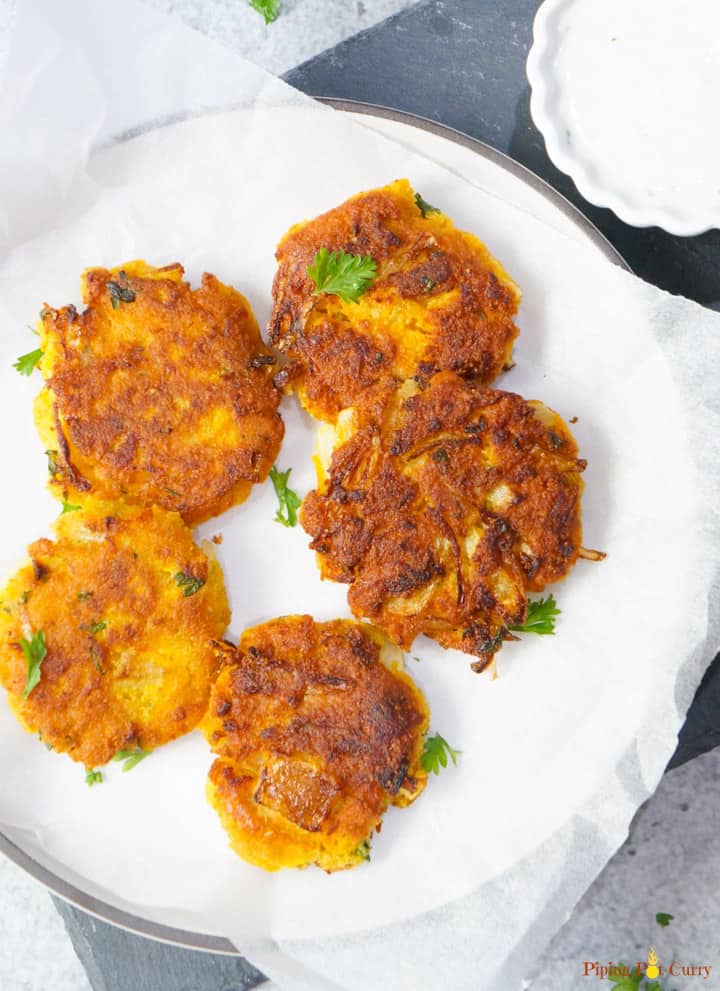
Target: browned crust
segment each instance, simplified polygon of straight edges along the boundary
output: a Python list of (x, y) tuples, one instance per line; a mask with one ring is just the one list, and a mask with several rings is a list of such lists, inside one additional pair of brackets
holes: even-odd
[(275, 620), (246, 631), (215, 685), (204, 730), (218, 758), (210, 771), (210, 793), (237, 851), (252, 862), (269, 869), (315, 862), (331, 871), (360, 863), (357, 847), (377, 828), (388, 804), (406, 804), (422, 790), (426, 777), (419, 764), (429, 714), (423, 697), (404, 671), (390, 671), (380, 660), (382, 637), (368, 627), (345, 619), (315, 624), (310, 616), (293, 616)]
[[(488, 384), (508, 365), (517, 330), (513, 320), (519, 301), (519, 290), (476, 238), (456, 229), (444, 214), (430, 213), (424, 218), (405, 179), (359, 195), (313, 220), (292, 229), (282, 240), (277, 251), (278, 267), (273, 286), (274, 306), (269, 325), (270, 340), (291, 359), (280, 381), (294, 381), (311, 413), (331, 422), (341, 408), (383, 399), (398, 381), (420, 374), (427, 379), (435, 370), (451, 369)], [(313, 282), (306, 272), (319, 248), (373, 256), (378, 266), (376, 281), (357, 303), (344, 304), (335, 296), (312, 296)]]
[(323, 576), (349, 584), (348, 601), (355, 615), (369, 619), (407, 649), (419, 632), (478, 657), (483, 668), (498, 648), (508, 626), (524, 622), (527, 593), (564, 578), (576, 560), (581, 541), (580, 474), (586, 463), (577, 457), (577, 444), (560, 417), (514, 394), (490, 389), (447, 372), (436, 375), (423, 392), (391, 402), (382, 422), (369, 423), (335, 450), (326, 484), (306, 497), (301, 512), (301, 523), (312, 538)]
[[(91, 269), (84, 274), (84, 296), (87, 308), (79, 314), (73, 306), (43, 309), (46, 354), (42, 366), (50, 393), (57, 444), (58, 488), (88, 490), (106, 497), (124, 496), (143, 505), (155, 504), (181, 512), (186, 522), (197, 523), (246, 498), (252, 484), (264, 481), (274, 461), (284, 432), (278, 409), (280, 396), (272, 381), (274, 359), (261, 340), (248, 300), (207, 273), (195, 291), (182, 279), (183, 268), (176, 264), (158, 270), (137, 261), (115, 270)], [(136, 297), (113, 308), (108, 283), (119, 284)]]

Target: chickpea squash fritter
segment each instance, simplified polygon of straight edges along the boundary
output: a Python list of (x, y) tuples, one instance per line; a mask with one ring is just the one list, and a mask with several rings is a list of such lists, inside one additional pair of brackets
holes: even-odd
[[(28, 548), (30, 562), (19, 569), (0, 594), (0, 682), (7, 689), (12, 710), (29, 732), (40, 732), (47, 745), (92, 768), (105, 764), (120, 750), (152, 749), (192, 730), (205, 714), (218, 660), (212, 642), (223, 635), (230, 618), (220, 566), (195, 545), (179, 514), (156, 507), (145, 508), (84, 498), (80, 509), (61, 515), (55, 523), (56, 540), (40, 539)], [(27, 654), (35, 654), (33, 665)]]
[(315, 623), (309, 615), (278, 618), (244, 632), (238, 648), (224, 647), (224, 667), (214, 687), (204, 731), (217, 757), (209, 773), (208, 797), (228, 833), (233, 849), (248, 862), (268, 870), (316, 864), (329, 872), (355, 866), (367, 859), (367, 843), (389, 805), (408, 806), (424, 788), (427, 776), (420, 763), (429, 715), (425, 699), (402, 668), (402, 655), (377, 629), (348, 620)]
[[(317, 418), (332, 423), (342, 408), (381, 402), (405, 379), (418, 375), (427, 378), (435, 371), (451, 369), (488, 384), (511, 362), (512, 346), (518, 331), (513, 321), (521, 297), (518, 288), (475, 236), (458, 230), (446, 216), (415, 196), (407, 180), (399, 180), (385, 187), (360, 194), (311, 221), (294, 226), (282, 239), (277, 250), (278, 267), (273, 288), (274, 307), (269, 326), (270, 341), (285, 353), (290, 362), (278, 377), (282, 383), (292, 382), (305, 408)], [(374, 259), (377, 271), (370, 285), (355, 302), (331, 293), (314, 294), (315, 284), (308, 271), (320, 249)]]
[(274, 359), (261, 340), (250, 306), (242, 295), (206, 273), (199, 289), (191, 290), (178, 263), (157, 269), (137, 260), (114, 270), (96, 268), (85, 271), (81, 285), (86, 308), (81, 314), (72, 306), (43, 309), (41, 333), (43, 356), (40, 365), (46, 384), (36, 403), (36, 419), (44, 444), (52, 454), (54, 490), (90, 493), (178, 511), (190, 525), (218, 514), (247, 497), (253, 484), (264, 481), (276, 457), (283, 434), (278, 392), (272, 381)]
[(433, 377), (424, 389), (409, 381), (388, 404), (381, 418), (356, 429), (343, 418), (320, 456), (318, 488), (306, 497), (301, 510), (301, 523), (311, 537), (323, 577), (349, 584), (348, 601), (355, 616), (371, 620), (406, 650), (421, 632), (442, 644), (475, 655), (474, 669), (483, 670), (512, 626), (525, 622), (528, 594), (566, 576), (581, 550), (580, 474), (585, 466), (571, 433), (560, 417), (543, 405), (442, 372)]

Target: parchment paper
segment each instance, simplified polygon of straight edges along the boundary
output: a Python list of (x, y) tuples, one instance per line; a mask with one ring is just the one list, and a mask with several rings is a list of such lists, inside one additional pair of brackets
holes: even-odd
[[(515, 206), (304, 97), (187, 29), (137, 4), (35, 1), (21, 8), (4, 80), (0, 122), (13, 139), (1, 148), (0, 405), (6, 473), (2, 499), (0, 571), (9, 573), (58, 509), (43, 487), (47, 468), (31, 422), (31, 401), (40, 381), (22, 379), (8, 366), (36, 342), (25, 328), (42, 304), (78, 303), (78, 278), (83, 267), (143, 257), (154, 264), (182, 261), (193, 284), (206, 269), (247, 294), (262, 326), (268, 315), (275, 243), (290, 224), (334, 205), (354, 192), (406, 175), (427, 199), (484, 240), (524, 290), (516, 368), (498, 383), (574, 417), (582, 455), (587, 457), (584, 544), (609, 552), (601, 566), (582, 562), (555, 593), (563, 612), (555, 638), (527, 638), (501, 651), (498, 681), (472, 675), (467, 659), (419, 639), (407, 664), (430, 699), (433, 727), (463, 751), (460, 766), (433, 780), (414, 808), (388, 813), (368, 867), (328, 877), (316, 870), (267, 875), (237, 860), (204, 797), (204, 779), (211, 757), (198, 733), (162, 749), (127, 776), (112, 768), (103, 787), (86, 788), (82, 768), (47, 751), (17, 726), (4, 703), (0, 708), (0, 829), (60, 875), (118, 906), (166, 924), (225, 935), (284, 988), (451, 987), (502, 991), (518, 987), (535, 957), (624, 837), (631, 816), (658, 783), (694, 690), (718, 643), (718, 617), (708, 612), (718, 564), (718, 424), (713, 385), (720, 365), (720, 316), (644, 285)], [(220, 556), (234, 609), (230, 635), (272, 616), (307, 610), (319, 619), (347, 615), (344, 588), (320, 582), (304, 533), (274, 524), (275, 500), (268, 482), (242, 506), (200, 528), (198, 537), (223, 532)], [(312, 486), (313, 424), (286, 401), (287, 437), (278, 460), (302, 494)]]

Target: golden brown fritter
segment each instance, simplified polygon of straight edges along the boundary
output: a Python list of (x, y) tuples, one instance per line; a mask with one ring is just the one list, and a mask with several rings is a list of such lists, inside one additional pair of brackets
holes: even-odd
[(204, 731), (217, 757), (208, 776), (208, 798), (220, 816), (235, 851), (250, 863), (268, 870), (317, 864), (328, 872), (354, 866), (368, 858), (368, 841), (389, 805), (408, 806), (424, 788), (427, 776), (420, 763), (429, 715), (423, 696), (402, 668), (402, 655), (377, 629), (347, 620), (316, 623), (308, 616), (290, 616), (270, 621), (245, 632), (237, 650), (226, 648), (226, 664), (214, 687)]
[(332, 454), (328, 472), (319, 464), (319, 487), (304, 499), (300, 521), (311, 537), (323, 577), (349, 584), (348, 600), (354, 614), (378, 625), (406, 649), (419, 633), (478, 657), (473, 667), (480, 671), (492, 658), (510, 626), (524, 623), (527, 607), (526, 594), (565, 577), (577, 558), (581, 540), (581, 472), (585, 467), (570, 431), (559, 416), (541, 404), (464, 380), (449, 372), (436, 374), (424, 390), (416, 383), (408, 383), (387, 406), (383, 420), (354, 430), (341, 421), (342, 439)]
[(278, 410), (280, 396), (272, 381), (274, 359), (263, 344), (247, 299), (206, 273), (199, 289), (191, 290), (178, 263), (157, 270), (138, 260), (114, 270), (90, 269), (83, 274), (82, 290), (87, 309), (79, 314), (73, 306), (42, 310), (41, 342), (44, 353), (40, 365), (47, 387), (37, 399), (36, 418), (45, 446), (53, 453), (55, 491), (88, 491), (107, 498), (124, 497), (143, 506), (155, 504), (180, 512), (187, 523), (196, 524), (246, 499), (252, 484), (264, 481), (276, 457), (284, 431)]
[[(0, 682), (7, 689), (12, 709), (29, 732), (40, 732), (45, 743), (92, 768), (104, 764), (121, 749), (152, 749), (192, 730), (206, 711), (218, 659), (211, 641), (222, 635), (230, 619), (221, 568), (193, 543), (192, 535), (177, 513), (87, 498), (80, 509), (61, 515), (55, 524), (57, 540), (41, 539), (29, 546), (30, 563), (22, 567), (0, 594)], [(40, 680), (25, 699), (28, 668), (21, 644), (44, 639), (45, 655), (40, 664)]]
[[(304, 406), (315, 417), (332, 423), (342, 408), (382, 402), (400, 381), (418, 375), (427, 378), (435, 371), (451, 369), (488, 384), (511, 362), (512, 346), (518, 330), (513, 321), (521, 297), (518, 288), (475, 236), (456, 229), (447, 217), (418, 203), (407, 180), (400, 180), (388, 186), (354, 196), (339, 207), (307, 223), (292, 227), (277, 249), (278, 268), (273, 287), (274, 307), (269, 326), (270, 339), (291, 361), (278, 378), (282, 383), (292, 381)], [(378, 263), (376, 280), (357, 302), (345, 302), (337, 295), (312, 295), (314, 283), (307, 273), (317, 251), (321, 248), (372, 257)]]

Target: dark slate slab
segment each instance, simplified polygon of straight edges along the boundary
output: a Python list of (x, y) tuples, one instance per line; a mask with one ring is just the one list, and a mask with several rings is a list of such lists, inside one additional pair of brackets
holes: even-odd
[[(636, 230), (622, 223), (609, 211), (593, 207), (581, 198), (570, 179), (555, 169), (546, 154), (543, 139), (530, 120), (525, 64), (536, 0), (430, 0), (403, 13), (325, 53), (288, 74), (288, 81), (311, 95), (353, 99), (401, 109), (455, 127), (507, 153), (547, 180), (583, 211), (614, 244), (637, 273), (658, 286), (720, 308), (720, 234), (716, 231), (694, 238), (676, 238), (655, 228)], [(263, 976), (243, 959), (181, 949), (142, 938), (96, 920), (59, 901), (55, 901), (95, 991), (245, 991), (264, 982)], [(693, 703), (672, 764), (680, 763), (720, 743), (720, 658), (716, 658)]]

